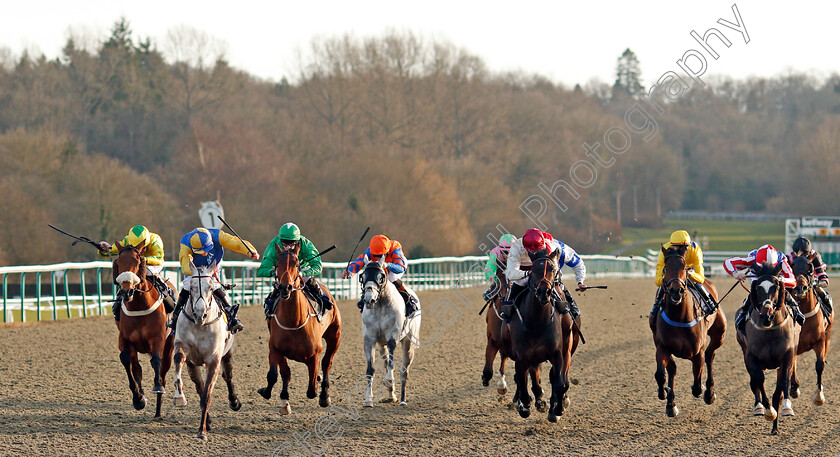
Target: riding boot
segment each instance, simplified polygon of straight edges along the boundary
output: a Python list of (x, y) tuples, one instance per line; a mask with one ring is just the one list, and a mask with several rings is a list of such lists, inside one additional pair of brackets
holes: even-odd
[(173, 298), (174, 293), (169, 287), (163, 279), (156, 275), (151, 275), (153, 283), (155, 287), (159, 292), (164, 303), (164, 306), (167, 314), (172, 313), (175, 307), (175, 302)]
[(787, 305), (791, 308), (793, 316), (794, 321), (800, 325), (804, 325), (806, 319), (804, 315), (801, 311), (798, 304), (787, 289), (785, 291), (785, 301)]
[(745, 325), (748, 317), (749, 301), (749, 297), (746, 297), (741, 307), (736, 311), (735, 320), (735, 325), (737, 329), (743, 333), (745, 330)]
[(321, 314), (333, 308), (333, 304), (329, 295), (326, 294), (320, 286), (318, 282), (314, 277), (310, 277), (305, 284), (305, 286), (310, 293), (318, 300), (321, 306)]
[(267, 296), (264, 302), (264, 311), (267, 319), (273, 314), (277, 299), (279, 295), (279, 289), (275, 287)]
[(121, 307), (125, 297), (126, 292), (122, 289), (120, 289), (117, 294), (112, 306), (113, 315), (116, 322), (119, 322), (120, 318), (120, 314)]
[(232, 333), (236, 333), (243, 330), (244, 326), (236, 316), (238, 312), (239, 306), (231, 304), (223, 288), (218, 288), (213, 291), (213, 295), (220, 301), (223, 310), (228, 319), (228, 330)]
[(664, 301), (664, 293), (665, 295), (664, 287), (660, 286), (657, 289), (653, 306), (649, 314), (651, 317), (658, 313)]
[(566, 300), (568, 304), (567, 306), (572, 318), (575, 319), (580, 315), (580, 311), (576, 303), (569, 290), (564, 287), (563, 289)]
[(514, 303), (516, 299), (528, 286), (521, 286), (515, 283), (511, 283), (511, 286), (508, 291), (508, 294), (502, 305), (500, 312), (500, 316), (506, 321), (504, 322), (509, 322), (513, 314), (513, 309)]
[(703, 310), (706, 315), (710, 315), (714, 313), (717, 309), (718, 304), (714, 300), (703, 283), (698, 283), (690, 281), (689, 282), (690, 285), (700, 292), (700, 294), (703, 299), (705, 306), (702, 306)]
[(405, 304), (406, 318), (411, 318), (416, 312), (420, 310), (420, 306), (418, 300), (411, 294), (407, 291), (404, 285), (400, 279), (392, 282), (397, 288), (404, 300)]
[(814, 287), (814, 289), (823, 306), (823, 310), (826, 318), (831, 316), (833, 312), (833, 300), (831, 296), (828, 292), (824, 287), (819, 284)]
[(167, 325), (171, 330), (171, 333), (174, 334), (176, 329), (177, 320), (179, 315), (186, 303), (190, 296), (190, 291), (182, 289), (179, 295), (178, 301), (176, 303), (169, 322)]

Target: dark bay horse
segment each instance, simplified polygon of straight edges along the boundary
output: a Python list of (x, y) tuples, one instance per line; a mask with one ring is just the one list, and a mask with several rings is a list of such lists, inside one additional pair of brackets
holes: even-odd
[(151, 354), (151, 363), (154, 373), (154, 386), (152, 392), (157, 394), (155, 418), (161, 418), (162, 396), (165, 390), (165, 377), (172, 363), (173, 343), (169, 330), (166, 326), (167, 316), (163, 302), (163, 298), (150, 279), (146, 277), (146, 262), (142, 255), (145, 250), (144, 244), (137, 247), (123, 246), (117, 241), (118, 257), (113, 263), (114, 283), (122, 288), (124, 297), (121, 304), (120, 319), (116, 324), (119, 330), (119, 340), (120, 360), (124, 366), (127, 374), (134, 408), (141, 411), (145, 406), (146, 402), (142, 385), (142, 370), (138, 360), (138, 353)]
[[(496, 272), (495, 280), (500, 285), (497, 294), (490, 303), (490, 308), (487, 312), (486, 323), (487, 341), (485, 351), (485, 363), (482, 374), (482, 382), (485, 387), (489, 385), (489, 381), (493, 378), (493, 363), (498, 353), (500, 361), (499, 370), (496, 375), (497, 379), (496, 386), (500, 402), (504, 401), (504, 396), (507, 392), (507, 385), (505, 377), (506, 361), (511, 358), (510, 339), (504, 336), (505, 328), (503, 319), (500, 314), (502, 304), (509, 288), (503, 269), (499, 268)], [(530, 370), (532, 384), (531, 388), (535, 398), (535, 406), (539, 412), (544, 412), (547, 405), (542, 398), (543, 394), (540, 377), (540, 364)], [(514, 405), (518, 402), (518, 395), (511, 400)]]
[[(293, 250), (284, 250), (278, 243), (275, 270), (279, 295), (272, 313), (266, 320), (269, 331), (269, 362), (270, 366), (267, 376), (267, 386), (257, 391), (266, 399), (271, 399), (271, 391), (278, 378), (278, 366), (282, 380), (282, 390), (280, 394), (280, 413), (284, 415), (291, 412), (288, 389), (291, 373), (287, 358), (307, 365), (309, 375), (307, 397), (311, 399), (317, 396), (318, 362), (321, 357), (322, 380), (319, 404), (322, 408), (330, 405), (329, 389), (330, 385), (329, 374), (335, 354), (340, 344), (342, 320), (339, 310), (331, 296), (333, 307), (325, 313), (320, 321), (317, 317), (317, 312), (304, 294), (302, 282), (299, 273), (299, 244)], [(329, 295), (328, 289), (322, 284), (321, 289)], [(326, 341), (326, 346), (322, 345), (322, 339)]]
[[(658, 387), (658, 396), (661, 401), (667, 399), (666, 413), (670, 418), (679, 415), (679, 410), (675, 403), (674, 382), (676, 371), (676, 366), (673, 356), (692, 361), (693, 375), (692, 394), (698, 398), (702, 391), (701, 381), (704, 361), (707, 367), (707, 379), (704, 400), (706, 404), (712, 404), (716, 398), (714, 387), (713, 364), (716, 350), (722, 345), (726, 329), (726, 317), (719, 308), (712, 314), (704, 316), (700, 304), (688, 289), (687, 267), (684, 256), (675, 248), (666, 249), (662, 247), (665, 263), (663, 283), (665, 290), (665, 301), (659, 314), (655, 316), (655, 322), (652, 326), (653, 338), (656, 348), (656, 358), (657, 364), (655, 376)], [(713, 299), (717, 302), (717, 291), (708, 279), (704, 283)], [(666, 370), (668, 375), (668, 386), (665, 388)]]
[[(822, 376), (825, 364), (825, 358), (829, 348), (831, 327), (833, 323), (833, 316), (826, 318), (823, 313), (815, 292), (813, 288), (815, 283), (814, 268), (810, 260), (803, 256), (793, 257), (793, 271), (797, 281), (797, 285), (793, 291), (793, 296), (799, 305), (806, 318), (805, 324), (801, 327), (797, 347), (797, 356), (813, 349), (816, 356), (815, 368), (817, 376), (817, 388), (813, 398), (814, 405), (823, 405), (825, 400), (822, 383)], [(796, 362), (794, 362), (793, 373), (791, 380), (790, 395), (794, 398), (799, 397), (799, 382), (796, 370)]]
[[(555, 288), (560, 284), (560, 267), (557, 262), (560, 253), (558, 249), (551, 256), (534, 259), (528, 282), (528, 290), (521, 294), (521, 298), (516, 300), (517, 306), (509, 326), (509, 338), (511, 350), (511, 357), (515, 362), (515, 379), (517, 386), (517, 408), (521, 417), (526, 418), (530, 416), (530, 406), (531, 398), (527, 391), (527, 372), (538, 367), (540, 363), (548, 361), (552, 366), (550, 373), (552, 391), (547, 419), (551, 422), (556, 422), (557, 416), (561, 416), (569, 404), (567, 393), (569, 386), (569, 373), (572, 355), (576, 349), (579, 339), (579, 334), (573, 330), (573, 322), (569, 312), (559, 313), (552, 301)], [(577, 326), (581, 325), (578, 317)]]
[[(778, 417), (777, 412), (783, 398), (789, 403), (789, 385), (795, 362), (798, 337), (798, 330), (785, 303), (785, 290), (784, 285), (778, 276), (782, 266), (780, 262), (775, 268), (767, 265), (761, 267), (752, 283), (749, 297), (748, 320), (744, 333), (737, 332), (737, 339), (742, 349), (746, 368), (750, 376), (750, 388), (755, 397), (754, 415), (763, 414), (768, 421), (773, 421), (772, 434), (778, 434)], [(771, 406), (764, 388), (764, 370), (777, 369), (777, 380)]]

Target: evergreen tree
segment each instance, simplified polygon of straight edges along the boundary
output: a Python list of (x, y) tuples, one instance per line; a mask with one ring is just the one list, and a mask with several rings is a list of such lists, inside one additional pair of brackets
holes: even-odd
[(645, 89), (641, 82), (641, 72), (638, 58), (628, 47), (617, 60), (616, 75), (616, 80), (613, 88), (633, 98), (637, 98), (644, 94)]

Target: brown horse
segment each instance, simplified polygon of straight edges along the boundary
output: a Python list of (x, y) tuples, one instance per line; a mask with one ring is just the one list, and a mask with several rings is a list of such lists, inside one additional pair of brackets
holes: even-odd
[[(822, 375), (829, 346), (831, 329), (833, 322), (833, 316), (827, 317), (820, 311), (821, 307), (813, 289), (815, 281), (813, 264), (804, 256), (793, 257), (793, 271), (798, 283), (792, 294), (806, 318), (806, 322), (801, 328), (797, 348), (797, 356), (808, 351), (813, 350), (816, 356), (815, 368), (817, 376), (817, 389), (812, 400), (816, 406), (822, 405), (825, 400), (822, 384)], [(799, 394), (799, 382), (796, 370), (796, 362), (794, 362), (793, 373), (791, 380), (790, 394), (792, 398), (797, 398)]]
[[(299, 244), (292, 250), (283, 250), (278, 244), (275, 270), (279, 295), (272, 314), (267, 319), (269, 334), (269, 358), (270, 368), (267, 375), (267, 387), (258, 389), (259, 394), (270, 400), (272, 389), (278, 378), (278, 365), (282, 379), (282, 390), (280, 394), (280, 414), (287, 414), (291, 412), (288, 389), (291, 374), (287, 359), (307, 364), (309, 375), (307, 397), (311, 399), (316, 397), (316, 384), (318, 377), (318, 360), (322, 357), (321, 365), (322, 377), (319, 404), (322, 408), (330, 405), (329, 388), (329, 374), (335, 354), (340, 344), (342, 319), (339, 310), (331, 296), (332, 307), (319, 319), (317, 313), (303, 292), (303, 286), (299, 273)], [(324, 285), (320, 285), (323, 291), (329, 295), (329, 291)], [(322, 346), (322, 339), (326, 341), (326, 347)]]
[(119, 257), (113, 262), (114, 283), (121, 287), (125, 298), (122, 301), (119, 320), (116, 324), (119, 330), (119, 341), (120, 359), (125, 368), (133, 398), (133, 406), (138, 410), (144, 409), (146, 402), (142, 386), (142, 372), (138, 359), (137, 353), (151, 354), (151, 364), (154, 371), (154, 386), (152, 392), (157, 394), (155, 418), (161, 417), (161, 407), (165, 384), (165, 378), (172, 361), (173, 341), (166, 323), (167, 316), (161, 295), (155, 287), (151, 279), (146, 278), (146, 261), (142, 256), (146, 247), (142, 245), (135, 247), (117, 244)]
[[(785, 403), (789, 403), (789, 384), (795, 363), (798, 337), (798, 330), (785, 303), (785, 287), (778, 276), (783, 264), (779, 263), (775, 268), (767, 265), (761, 267), (752, 283), (749, 297), (748, 322), (744, 333), (737, 332), (737, 339), (744, 355), (745, 366), (750, 376), (750, 388), (755, 397), (754, 415), (763, 414), (768, 421), (773, 421), (772, 434), (778, 434), (778, 417), (777, 412), (784, 395)], [(777, 369), (777, 381), (771, 406), (764, 388), (764, 370)]]
[[(515, 300), (518, 305), (505, 334), (505, 339), (510, 339), (511, 357), (515, 362), (515, 379), (517, 386), (517, 408), (521, 417), (526, 418), (530, 416), (530, 406), (531, 398), (527, 391), (527, 372), (537, 368), (543, 362), (551, 362), (550, 378), (552, 386), (552, 393), (547, 417), (550, 422), (555, 422), (568, 406), (569, 371), (571, 366), (571, 359), (579, 340), (579, 333), (573, 330), (573, 320), (568, 312), (559, 313), (552, 300), (555, 289), (560, 283), (560, 267), (557, 262), (560, 253), (558, 249), (552, 255), (535, 259), (528, 280), (528, 290), (520, 295), (523, 298)], [(576, 323), (580, 325), (579, 316)]]
[[(661, 401), (667, 399), (666, 413), (670, 418), (679, 415), (679, 410), (675, 403), (674, 382), (676, 371), (674, 356), (692, 361), (693, 372), (692, 395), (698, 398), (702, 391), (701, 382), (704, 360), (708, 371), (704, 400), (706, 404), (712, 404), (716, 398), (714, 387), (713, 362), (716, 350), (722, 345), (726, 329), (726, 317), (719, 308), (712, 314), (704, 317), (700, 304), (688, 290), (687, 268), (684, 256), (675, 248), (666, 249), (662, 247), (665, 263), (663, 283), (665, 290), (665, 301), (660, 313), (654, 316), (655, 322), (651, 327), (656, 348), (656, 356), (657, 366), (655, 376), (658, 387), (658, 396)], [(704, 283), (713, 299), (717, 302), (717, 293), (713, 284), (707, 279)], [(667, 369), (669, 386), (665, 387), (665, 375)]]
[[(504, 401), (504, 396), (507, 392), (507, 384), (505, 378), (505, 369), (507, 360), (511, 357), (510, 340), (503, 337), (504, 322), (500, 314), (503, 300), (507, 293), (509, 287), (503, 270), (498, 268), (494, 279), (500, 285), (497, 294), (490, 303), (491, 309), (487, 311), (486, 322), (487, 341), (485, 351), (485, 363), (482, 375), (482, 382), (485, 387), (489, 385), (489, 381), (493, 378), (493, 365), (496, 355), (499, 355), (500, 363), (496, 386), (500, 402)], [(539, 412), (545, 412), (546, 404), (542, 398), (543, 394), (540, 377), (540, 365), (530, 370), (532, 384), (531, 388), (535, 398), (535, 406)], [(519, 400), (515, 395), (511, 402), (515, 405)]]

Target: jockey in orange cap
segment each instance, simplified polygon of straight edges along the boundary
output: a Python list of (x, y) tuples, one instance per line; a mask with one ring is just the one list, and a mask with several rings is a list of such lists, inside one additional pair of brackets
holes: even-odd
[[(368, 250), (354, 261), (350, 263), (348, 267), (342, 274), (342, 278), (347, 278), (360, 271), (368, 261), (377, 261), (384, 255), (385, 266), (388, 271), (388, 278), (397, 288), (406, 303), (406, 316), (411, 318), (420, 308), (417, 299), (407, 291), (401, 279), (407, 270), (407, 261), (400, 243), (395, 240), (391, 240), (383, 234), (372, 237)], [(357, 304), (361, 312), (364, 306), (362, 299)]]
[[(512, 284), (502, 308), (501, 315), (506, 321), (510, 320), (513, 305), (517, 298), (527, 287), (528, 279), (526, 275), (532, 264), (531, 255), (550, 255), (560, 249), (558, 265), (566, 265), (573, 268), (578, 287), (581, 291), (586, 290), (585, 282), (586, 270), (584, 262), (571, 247), (557, 240), (552, 235), (535, 228), (527, 230), (523, 238), (514, 241), (511, 245), (507, 260), (506, 277)], [(576, 318), (580, 313), (579, 308), (568, 290), (561, 283), (560, 287), (564, 293), (572, 318)]]

